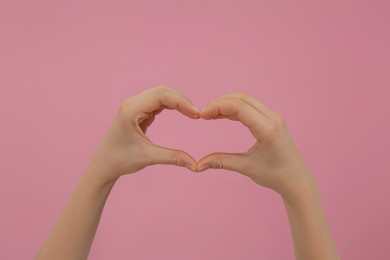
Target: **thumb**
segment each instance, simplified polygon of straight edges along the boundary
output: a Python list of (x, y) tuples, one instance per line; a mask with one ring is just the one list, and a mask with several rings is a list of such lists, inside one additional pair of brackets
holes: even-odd
[(199, 172), (203, 171), (210, 168), (219, 169), (224, 169), (239, 172), (242, 170), (242, 166), (244, 162), (243, 154), (239, 153), (212, 153), (204, 157), (198, 162), (196, 171)]
[(174, 165), (182, 167), (185, 167), (192, 171), (196, 171), (196, 162), (192, 156), (191, 156), (187, 153), (183, 151), (175, 149), (171, 149), (159, 146), (153, 145), (152, 149), (150, 149), (149, 155), (151, 159), (151, 165), (156, 164), (167, 164)]

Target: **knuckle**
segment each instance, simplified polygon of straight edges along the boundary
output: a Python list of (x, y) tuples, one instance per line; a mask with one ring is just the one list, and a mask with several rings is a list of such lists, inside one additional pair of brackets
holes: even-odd
[(172, 92), (172, 88), (171, 88), (167, 85), (165, 84), (163, 84), (153, 88), (152, 91), (153, 95), (157, 98), (165, 96)]
[(241, 107), (245, 105), (246, 104), (247, 104), (243, 99), (239, 98), (237, 99), (232, 100), (232, 103), (238, 107)]
[(271, 132), (276, 132), (278, 127), (276, 122), (272, 121), (270, 123), (269, 121), (268, 127), (268, 131)]
[(241, 92), (236, 92), (235, 95), (240, 98), (244, 98), (248, 97), (248, 94), (246, 92), (240, 91)]
[(161, 84), (157, 87), (156, 88), (157, 91), (162, 92), (166, 92), (171, 90), (171, 87), (168, 85), (164, 83), (165, 84)]
[(131, 103), (132, 102), (128, 99), (122, 101), (117, 112), (117, 116), (121, 123), (126, 124), (135, 116), (133, 109), (130, 107)]
[(275, 132), (278, 131), (278, 124), (274, 122), (273, 121), (270, 125), (270, 130), (271, 132)]
[(273, 121), (272, 121), (270, 122), (269, 123), (267, 129), (264, 134), (267, 138), (268, 139), (272, 139), (276, 138), (276, 137), (279, 133), (279, 127), (277, 123)]
[(129, 100), (127, 99), (123, 100), (120, 104), (119, 108), (119, 112), (120, 114), (124, 114), (127, 110), (129, 104)]
[(178, 165), (178, 161), (177, 157), (173, 156), (172, 156), (169, 163), (172, 165)]
[(222, 169), (223, 167), (223, 163), (221, 158), (219, 156), (214, 162), (214, 168), (218, 169)]
[(174, 151), (171, 156), (169, 162), (169, 164), (178, 166), (179, 164), (179, 157), (180, 151)]
[(127, 106), (129, 103), (130, 98), (128, 98), (123, 100), (122, 100), (120, 104), (122, 108), (122, 106)]
[(278, 125), (283, 126), (285, 125), (285, 121), (284, 117), (280, 114), (278, 113), (274, 113), (275, 115), (274, 114), (275, 118), (275, 121)]

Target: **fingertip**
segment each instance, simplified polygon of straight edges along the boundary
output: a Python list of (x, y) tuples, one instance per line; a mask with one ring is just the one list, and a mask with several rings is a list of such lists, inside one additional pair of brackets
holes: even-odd
[(186, 162), (188, 163), (185, 163), (184, 167), (185, 167), (191, 171), (194, 172), (196, 172), (197, 168), (197, 165), (193, 165), (193, 164)]
[(192, 119), (199, 119), (200, 117), (199, 113), (195, 113), (197, 114), (192, 114), (188, 116)]
[(197, 165), (196, 170), (196, 172), (201, 172), (206, 170), (210, 168), (211, 168), (209, 164), (204, 164), (202, 165)]
[(188, 106), (189, 113), (190, 112), (192, 113), (190, 114), (197, 115), (198, 115), (200, 111), (199, 110), (196, 106), (190, 103)]
[(179, 109), (180, 112), (189, 117), (193, 119), (195, 119), (200, 118), (199, 113), (200, 112), (198, 108), (196, 106), (189, 102), (189, 103), (182, 107), (182, 109)]
[(200, 112), (198, 108), (193, 104), (192, 103), (192, 108), (194, 112), (199, 113)]
[(181, 151), (180, 155), (177, 156), (179, 157), (177, 161), (179, 162), (178, 165), (179, 166), (185, 167), (192, 171), (195, 171), (197, 166), (197, 164), (195, 160), (192, 156), (187, 153), (183, 151)]
[(213, 168), (213, 161), (214, 156), (213, 154), (209, 154), (202, 158), (198, 161), (196, 170), (197, 172), (201, 172), (206, 170), (210, 168)]
[(210, 107), (206, 107), (202, 109), (199, 113), (200, 118), (204, 119), (208, 119), (212, 118), (210, 116), (210, 110), (208, 108)]

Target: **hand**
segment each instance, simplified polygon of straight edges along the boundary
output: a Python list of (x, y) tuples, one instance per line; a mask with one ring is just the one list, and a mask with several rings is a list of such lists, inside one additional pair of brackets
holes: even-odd
[(197, 171), (203, 171), (209, 168), (223, 168), (229, 170), (238, 172), (250, 178), (259, 185), (269, 188), (277, 192), (283, 196), (290, 196), (292, 192), (298, 191), (308, 180), (311, 180), (311, 174), (299, 152), (294, 144), (291, 136), (281, 115), (273, 111), (256, 99), (244, 93), (236, 93), (223, 96), (209, 103), (200, 113), (200, 117), (207, 120), (212, 119), (227, 118), (233, 120), (238, 120), (247, 127), (256, 139), (256, 143), (245, 153), (212, 153), (203, 158), (198, 162)]
[(195, 108), (190, 100), (175, 89), (163, 85), (158, 87), (152, 88), (138, 94), (123, 101), (118, 112), (109, 129), (89, 163), (88, 167), (90, 167), (96, 170), (91, 170), (105, 181), (114, 181), (122, 175), (136, 172), (150, 165), (159, 164), (171, 164), (179, 166), (184, 166), (192, 170), (196, 170), (196, 162), (190, 155), (183, 151), (166, 148), (153, 144), (145, 134), (148, 128), (154, 120), (156, 115), (160, 113), (163, 109), (176, 109), (184, 115), (194, 119), (199, 118), (199, 111)]

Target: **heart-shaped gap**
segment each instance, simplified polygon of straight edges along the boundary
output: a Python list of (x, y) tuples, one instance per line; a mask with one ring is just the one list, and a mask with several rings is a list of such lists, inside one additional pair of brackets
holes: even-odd
[(152, 142), (158, 145), (174, 149), (179, 149), (187, 152), (197, 161), (208, 154), (214, 152), (245, 152), (254, 144), (255, 140), (248, 129), (238, 121), (234, 121), (227, 119), (207, 120), (201, 119), (191, 119), (174, 110), (165, 110), (158, 115), (153, 123), (148, 129), (146, 134)]

